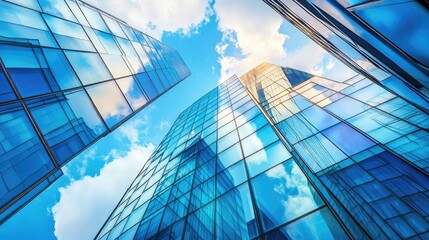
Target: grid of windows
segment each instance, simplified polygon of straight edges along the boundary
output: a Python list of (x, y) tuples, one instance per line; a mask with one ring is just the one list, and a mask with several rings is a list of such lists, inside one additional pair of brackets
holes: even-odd
[(418, 0), (351, 0), (331, 1), (301, 0), (262, 0), (326, 50), (358, 72), (373, 79), (381, 80), (386, 78), (384, 71), (392, 75), (391, 80), (395, 84), (383, 83), (386, 87), (392, 89), (399, 95), (429, 111), (427, 100), (429, 84), (429, 51), (425, 43), (429, 41), (429, 29), (425, 23), (429, 21), (429, 11), (426, 3)]
[(388, 239), (420, 237), (425, 238), (429, 233), (428, 213), (425, 207), (419, 204), (426, 201), (429, 188), (429, 151), (429, 116), (400, 97), (360, 75), (355, 76), (345, 81), (337, 81), (314, 76), (294, 87), (284, 82), (291, 82), (279, 66), (263, 64), (241, 77), (242, 82), (264, 109), (291, 147), (297, 158), (301, 159), (308, 174), (317, 179), (329, 192), (326, 198), (335, 197), (364, 230), (366, 235), (374, 239)]
[(163, 44), (159, 41), (129, 26), (125, 23), (82, 2), (73, 0), (33, 0), (29, 1), (0, 1), (0, 161), (2, 166), (0, 170), (0, 223), (41, 190), (39, 186), (46, 186), (54, 179), (48, 179), (58, 170), (74, 156), (101, 137), (117, 127), (153, 100), (180, 81), (186, 78), (190, 73), (177, 51)]
[(273, 128), (247, 93), (236, 76), (232, 78), (197, 101), (180, 115), (166, 136), (130, 187), (98, 235), (97, 239), (124, 239), (128, 238), (143, 239), (252, 239), (265, 236), (268, 240), (301, 236), (309, 238), (334, 238), (347, 239), (348, 237), (315, 187), (307, 178), (288, 149), (287, 145), (281, 141)]

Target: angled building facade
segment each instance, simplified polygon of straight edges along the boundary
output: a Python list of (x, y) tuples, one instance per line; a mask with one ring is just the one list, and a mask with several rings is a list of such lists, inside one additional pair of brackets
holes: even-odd
[(426, 45), (429, 40), (429, 29), (426, 24), (429, 20), (429, 5), (427, 1), (411, 0), (340, 0), (336, 1), (302, 0), (263, 0), (283, 17), (321, 46), (356, 71), (374, 81), (386, 78), (386, 74), (391, 75), (389, 81), (382, 82), (383, 85), (427, 111), (429, 107), (421, 101), (422, 97), (427, 99), (429, 95), (429, 51)]
[(344, 81), (326, 79), (293, 69), (267, 64), (262, 64), (241, 77), (233, 77), (194, 103), (180, 115), (160, 145), (145, 165), (99, 233), (96, 239), (350, 239), (384, 239), (427, 238), (429, 233), (428, 202), (429, 178), (429, 116), (402, 97), (359, 74)]
[(116, 128), (166, 91), (191, 74), (177, 51), (106, 13), (79, 1), (59, 1), (32, 0), (30, 1), (0, 1), (0, 207), (0, 223), (48, 186), (62, 174), (60, 168), (90, 145)]

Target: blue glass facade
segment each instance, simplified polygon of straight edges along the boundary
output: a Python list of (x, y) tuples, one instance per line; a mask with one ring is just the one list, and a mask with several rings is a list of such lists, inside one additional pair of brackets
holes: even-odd
[(420, 98), (429, 96), (429, 51), (425, 44), (429, 41), (429, 29), (426, 24), (429, 20), (429, 10), (427, 1), (411, 0), (330, 0), (326, 1), (316, 0), (262, 0), (265, 2), (304, 33), (332, 54), (358, 72), (372, 80), (378, 80), (386, 78), (386, 74), (390, 77), (390, 81), (384, 81), (384, 85), (423, 109), (429, 110), (428, 105)]
[(163, 44), (159, 41), (131, 27), (125, 23), (80, 1), (64, 0), (51, 1), (45, 0), (31, 0), (27, 1), (0, 1), (0, 198), (0, 223), (61, 175), (60, 168), (75, 156), (98, 139), (113, 130), (167, 90), (191, 74), (177, 51)]
[(194, 103), (180, 115), (160, 145), (145, 165), (99, 233), (96, 239), (351, 239), (426, 239), (429, 235), (428, 201), (429, 179), (428, 162), (429, 116), (398, 95), (359, 74), (344, 81), (331, 80), (298, 71), (269, 64), (262, 64), (241, 77), (233, 77)]

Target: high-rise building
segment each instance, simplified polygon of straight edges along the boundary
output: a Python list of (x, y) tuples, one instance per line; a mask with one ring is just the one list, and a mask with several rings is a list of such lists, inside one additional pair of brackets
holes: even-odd
[(0, 195), (0, 223), (48, 186), (62, 174), (60, 168), (87, 147), (119, 126), (163, 93), (188, 76), (190, 73), (177, 51), (106, 13), (79, 1), (62, 1), (33, 0), (29, 1), (0, 1)]
[(239, 78), (233, 77), (198, 100), (181, 114), (127, 191), (98, 234), (96, 239), (329, 239), (423, 239), (429, 237), (429, 154), (429, 115), (399, 95), (360, 74), (344, 80), (331, 80), (293, 69), (264, 63)]
[[(382, 82), (385, 86), (418, 105), (425, 110), (429, 112), (429, 106), (421, 101), (421, 97), (429, 97), (429, 48), (425, 46), (429, 40), (429, 5), (427, 1), (411, 0), (340, 0), (336, 1), (308, 0), (263, 0), (283, 17), (325, 49), (361, 74), (373, 80), (380, 80), (379, 73), (392, 75), (389, 80)], [(413, 91), (413, 96), (406, 96)]]

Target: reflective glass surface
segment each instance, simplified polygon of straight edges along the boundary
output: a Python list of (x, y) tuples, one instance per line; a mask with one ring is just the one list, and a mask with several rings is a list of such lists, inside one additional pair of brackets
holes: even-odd
[[(0, 224), (32, 199), (62, 174), (60, 168), (84, 149), (121, 124), (175, 84), (187, 77), (190, 73), (177, 51), (150, 37), (132, 28), (122, 21), (83, 2), (64, 0), (18, 0), (16, 1), (0, 1), (0, 106), (0, 162), (2, 163), (0, 183)], [(127, 234), (137, 231), (137, 227), (123, 221), (121, 227), (131, 227)], [(150, 48), (151, 58), (146, 53), (144, 46)], [(152, 71), (150, 79), (146, 71), (145, 67)], [(157, 67), (152, 66), (151, 60), (157, 61)], [(122, 233), (119, 226), (115, 234)]]
[[(274, 131), (273, 127), (250, 99), (236, 76), (204, 96), (182, 112), (158, 148), (145, 165), (97, 236), (98, 240), (119, 237), (125, 237), (137, 239), (161, 239), (165, 238), (182, 239), (253, 239), (264, 236), (265, 231), (278, 230), (291, 221), (300, 221), (303, 225), (316, 220), (326, 233), (337, 236), (345, 236), (344, 232), (325, 205), (313, 186), (296, 163), (286, 146)], [(317, 217), (309, 219), (308, 214), (313, 214)], [(123, 221), (131, 221), (133, 222), (124, 226)], [(147, 209), (140, 208), (147, 204)], [(324, 213), (318, 213), (320, 208)]]

